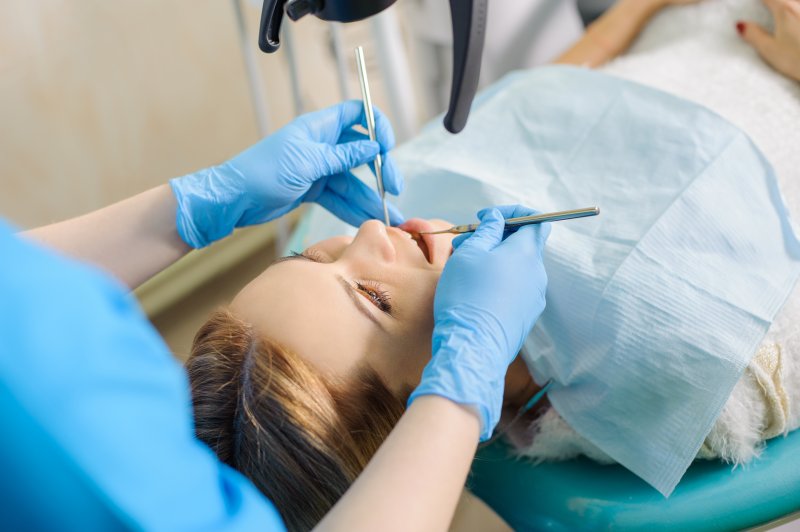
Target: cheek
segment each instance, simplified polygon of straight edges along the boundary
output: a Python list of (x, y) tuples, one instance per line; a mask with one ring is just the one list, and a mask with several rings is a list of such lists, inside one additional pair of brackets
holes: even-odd
[(426, 336), (429, 341), (433, 328), (433, 307), (437, 283), (441, 272), (426, 270), (421, 272), (413, 272), (413, 275), (403, 275), (396, 289), (399, 290), (400, 300), (402, 304), (402, 319), (409, 330), (415, 337)]
[(436, 286), (439, 276), (437, 272), (426, 272), (424, 276), (419, 276), (412, 285), (405, 290), (409, 303), (404, 319), (406, 332), (404, 344), (407, 350), (406, 359), (408, 361), (406, 366), (407, 384), (415, 387), (419, 382), (422, 371), (430, 359), (431, 355), (432, 337), (434, 323), (433, 318), (433, 305)]

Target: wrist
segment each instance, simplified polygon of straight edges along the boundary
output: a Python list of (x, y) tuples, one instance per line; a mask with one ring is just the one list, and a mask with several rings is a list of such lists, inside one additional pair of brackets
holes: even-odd
[(203, 248), (220, 239), (231, 234), (242, 214), (241, 203), (237, 197), (237, 193), (229, 186), (231, 169), (224, 165), (214, 166), (168, 181), (177, 202), (176, 215), (176, 227), (181, 238), (185, 243), (194, 248)]
[[(440, 351), (444, 352), (456, 350), (475, 349), (496, 354), (496, 358), (510, 351), (507, 340), (507, 336), (502, 323), (489, 312), (466, 305), (462, 305), (457, 308), (435, 313), (435, 322), (433, 334), (433, 353)], [(506, 358), (510, 362), (513, 358), (513, 354)]]
[(477, 421), (478, 427), (478, 441), (486, 441), (490, 439), (495, 428), (499, 421), (502, 408), (502, 386), (496, 398), (492, 397), (487, 402), (485, 390), (482, 394), (478, 387), (474, 387), (467, 393), (454, 393), (454, 383), (458, 389), (458, 376), (449, 375), (441, 373), (435, 376), (431, 374), (424, 376), (417, 388), (411, 394), (407, 403), (407, 409), (409, 409), (420, 400), (427, 400), (431, 398), (436, 398), (451, 404), (474, 417)]
[(493, 430), (498, 422), (502, 408), (503, 396), (507, 366), (498, 355), (494, 348), (486, 347), (486, 342), (476, 341), (472, 335), (462, 335), (456, 330), (453, 334), (435, 342), (432, 360), (425, 366), (420, 383), (409, 398), (408, 405), (412, 404), (418, 398), (432, 395), (445, 398), (466, 408), (474, 409), (481, 421), (481, 430), (480, 439), (484, 441), (490, 438)]
[(478, 410), (471, 406), (460, 404), (445, 397), (437, 395), (427, 395), (419, 397), (409, 408), (409, 412), (413, 408), (415, 412), (424, 410), (429, 411), (436, 421), (436, 425), (438, 429), (448, 431), (443, 425), (448, 424), (457, 425), (463, 427), (466, 432), (474, 435), (475, 441), (478, 441), (481, 430), (481, 418)]
[(669, 5), (669, 0), (618, 0), (616, 7), (623, 9), (630, 15), (633, 15), (639, 17), (648, 18), (660, 10)]

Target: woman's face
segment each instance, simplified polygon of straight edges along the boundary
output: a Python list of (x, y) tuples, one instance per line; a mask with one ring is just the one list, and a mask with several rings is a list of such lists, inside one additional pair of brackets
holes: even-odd
[[(337, 237), (317, 243), (298, 256), (285, 258), (275, 262), (238, 294), (231, 305), (233, 312), (250, 323), (261, 333), (298, 354), (328, 377), (346, 378), (365, 365), (371, 366), (394, 392), (416, 385), (431, 354), (434, 294), (442, 270), (451, 253), (452, 235), (427, 235), (421, 247), (403, 230), (386, 226), (378, 221), (368, 221), (362, 225), (355, 237)], [(409, 231), (418, 231), (443, 229), (452, 225), (444, 221), (413, 219), (400, 227)]]

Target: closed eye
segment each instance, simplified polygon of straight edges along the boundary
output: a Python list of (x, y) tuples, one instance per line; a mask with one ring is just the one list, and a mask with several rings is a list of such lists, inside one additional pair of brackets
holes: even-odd
[[(364, 302), (366, 300), (385, 314), (391, 317), (392, 306), (387, 293), (381, 288), (380, 284), (370, 281), (349, 282), (340, 275), (335, 275), (359, 312), (385, 332), (384, 324), (369, 310)], [(318, 263), (330, 263), (335, 261), (316, 250), (311, 248), (301, 253), (293, 252), (289, 255), (275, 260), (270, 266), (283, 262), (300, 260)]]
[[(389, 294), (384, 290), (380, 284), (374, 281), (355, 281), (355, 289), (377, 308), (386, 314), (391, 316), (392, 307)], [(309, 248), (302, 253), (292, 252), (289, 258), (300, 258), (319, 263), (328, 263), (333, 262), (318, 251), (313, 248)]]
[(318, 251), (313, 248), (309, 248), (302, 252), (303, 253), (292, 252), (292, 256), (301, 257), (305, 258), (314, 262), (321, 263), (328, 263), (332, 262), (331, 260)]
[(369, 300), (373, 305), (386, 314), (391, 315), (392, 307), (389, 295), (381, 286), (380, 284), (372, 281), (361, 281), (355, 283), (357, 290)]
[(272, 266), (284, 262), (292, 260), (306, 260), (317, 263), (329, 263), (334, 261), (331, 260), (312, 248), (310, 248), (301, 253), (293, 251), (288, 255), (275, 260), (268, 266)]

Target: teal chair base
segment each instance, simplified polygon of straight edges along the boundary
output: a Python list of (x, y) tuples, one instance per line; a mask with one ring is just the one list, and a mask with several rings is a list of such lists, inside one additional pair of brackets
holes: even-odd
[(736, 467), (717, 461), (697, 461), (690, 468), (672, 495), (667, 499), (630, 472), (618, 465), (604, 466), (585, 459), (536, 465), (510, 456), (509, 449), (504, 443), (494, 444), (480, 451), (474, 462), (468, 485), (471, 491), (489, 505), (517, 531), (540, 530), (739, 530), (764, 524), (800, 510), (800, 430), (785, 437), (771, 440), (761, 457), (744, 467)]

